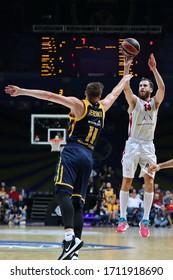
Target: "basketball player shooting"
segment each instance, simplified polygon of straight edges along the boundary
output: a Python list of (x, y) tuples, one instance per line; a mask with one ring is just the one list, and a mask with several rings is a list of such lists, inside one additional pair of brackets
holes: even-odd
[(55, 199), (60, 208), (62, 216), (65, 233), (64, 232), (63, 250), (58, 259), (61, 260), (71, 260), (78, 259), (78, 251), (83, 245), (81, 238), (83, 226), (83, 208), (86, 196), (88, 183), (93, 166), (93, 151), (103, 127), (104, 123), (105, 112), (111, 107), (123, 90), (127, 82), (133, 77), (129, 74), (123, 77), (120, 81), (104, 99), (100, 100), (104, 87), (102, 83), (98, 82), (93, 82), (88, 84), (85, 91), (85, 95), (86, 99), (81, 100), (72, 96), (65, 96), (42, 90), (32, 90), (20, 88), (16, 86), (10, 85), (6, 86), (5, 92), (13, 97), (23, 95), (54, 102), (65, 106), (71, 110), (69, 116), (71, 124), (69, 130), (68, 130), (67, 143), (61, 153), (59, 161), (57, 165), (57, 171), (55, 177), (55, 186), (56, 194)]
[[(116, 232), (124, 232), (128, 228), (128, 224), (126, 216), (126, 212), (129, 196), (129, 190), (132, 184), (138, 164), (140, 165), (140, 172), (139, 177), (143, 177), (145, 186), (144, 201), (144, 214), (139, 226), (140, 227), (139, 232), (142, 237), (147, 237), (150, 235), (149, 226), (149, 216), (153, 199), (153, 189), (155, 172), (151, 173), (148, 172), (148, 167), (151, 165), (156, 163), (155, 147), (153, 141), (159, 107), (164, 98), (165, 90), (165, 86), (163, 80), (158, 71), (155, 58), (153, 54), (151, 54), (148, 61), (148, 65), (151, 70), (152, 71), (158, 88), (154, 97), (150, 97), (153, 92), (153, 82), (147, 78), (142, 78), (139, 84), (138, 96), (134, 95), (130, 86), (130, 82), (126, 84), (124, 89), (125, 97), (128, 103), (129, 123), (129, 137), (125, 145), (122, 160), (123, 178), (120, 193), (120, 217)], [(124, 61), (124, 75), (129, 74), (130, 66), (133, 60), (133, 57), (125, 56)]]

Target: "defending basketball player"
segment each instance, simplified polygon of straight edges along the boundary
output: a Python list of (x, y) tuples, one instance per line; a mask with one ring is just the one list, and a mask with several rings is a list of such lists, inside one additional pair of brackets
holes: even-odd
[[(129, 106), (128, 110), (129, 116), (129, 137), (126, 143), (122, 158), (123, 176), (122, 184), (120, 192), (120, 217), (116, 232), (124, 232), (129, 227), (126, 218), (126, 212), (129, 196), (129, 190), (132, 184), (138, 164), (140, 167), (140, 173), (139, 177), (143, 177), (145, 185), (144, 202), (144, 213), (143, 218), (140, 223), (140, 235), (147, 238), (150, 234), (149, 227), (149, 216), (153, 198), (153, 186), (155, 173), (149, 173), (147, 168), (151, 165), (156, 163), (155, 147), (153, 141), (159, 107), (164, 98), (165, 90), (165, 86), (163, 80), (158, 71), (155, 58), (153, 54), (151, 54), (148, 61), (148, 65), (153, 73), (156, 83), (158, 88), (154, 97), (151, 97), (153, 90), (153, 85), (152, 81), (146, 78), (142, 78), (139, 84), (138, 96), (134, 95), (129, 82), (124, 89), (125, 97)], [(133, 58), (131, 57), (125, 57), (124, 62), (124, 75), (128, 74)]]
[(62, 151), (57, 167), (57, 170), (55, 178), (56, 199), (57, 203), (60, 207), (65, 231), (65, 237), (63, 241), (63, 251), (58, 260), (70, 260), (77, 259), (77, 252), (83, 245), (81, 238), (83, 226), (83, 211), (82, 211), (85, 201), (88, 183), (93, 166), (93, 152), (99, 136), (104, 125), (105, 112), (110, 108), (123, 90), (125, 85), (133, 76), (129, 74), (123, 77), (118, 84), (104, 99), (100, 100), (103, 89), (103, 84), (98, 82), (89, 83), (86, 88), (85, 92), (86, 100), (81, 100), (75, 97), (68, 97), (41, 90), (29, 90), (10, 85), (5, 88), (5, 92), (13, 96), (25, 95), (57, 103), (68, 107), (71, 111), (69, 115), (71, 123), (67, 138), (67, 143)]

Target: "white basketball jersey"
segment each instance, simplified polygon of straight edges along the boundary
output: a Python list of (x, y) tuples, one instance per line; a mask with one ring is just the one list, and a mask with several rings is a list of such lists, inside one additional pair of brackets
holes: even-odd
[(136, 105), (134, 109), (130, 114), (129, 112), (129, 128), (128, 133), (129, 131), (129, 137), (140, 140), (153, 140), (154, 136), (155, 129), (157, 121), (157, 114), (158, 110), (156, 109), (154, 100), (152, 97), (149, 101), (145, 101), (137, 97), (137, 101)]

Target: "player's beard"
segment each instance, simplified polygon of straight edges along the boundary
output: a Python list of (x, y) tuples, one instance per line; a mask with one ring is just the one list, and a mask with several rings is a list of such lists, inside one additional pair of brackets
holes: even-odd
[(138, 92), (138, 94), (139, 98), (143, 100), (145, 100), (150, 99), (150, 95), (151, 95), (150, 91), (146, 91), (145, 93), (143, 92), (144, 93)]

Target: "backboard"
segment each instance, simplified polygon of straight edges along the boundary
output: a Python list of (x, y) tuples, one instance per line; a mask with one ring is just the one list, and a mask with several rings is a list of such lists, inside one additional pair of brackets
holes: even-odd
[(42, 145), (50, 145), (50, 139), (57, 139), (61, 138), (62, 140), (62, 144), (66, 144), (66, 133), (68, 128), (69, 122), (69, 118), (67, 114), (59, 114), (61, 115), (55, 114), (31, 114), (31, 144)]

